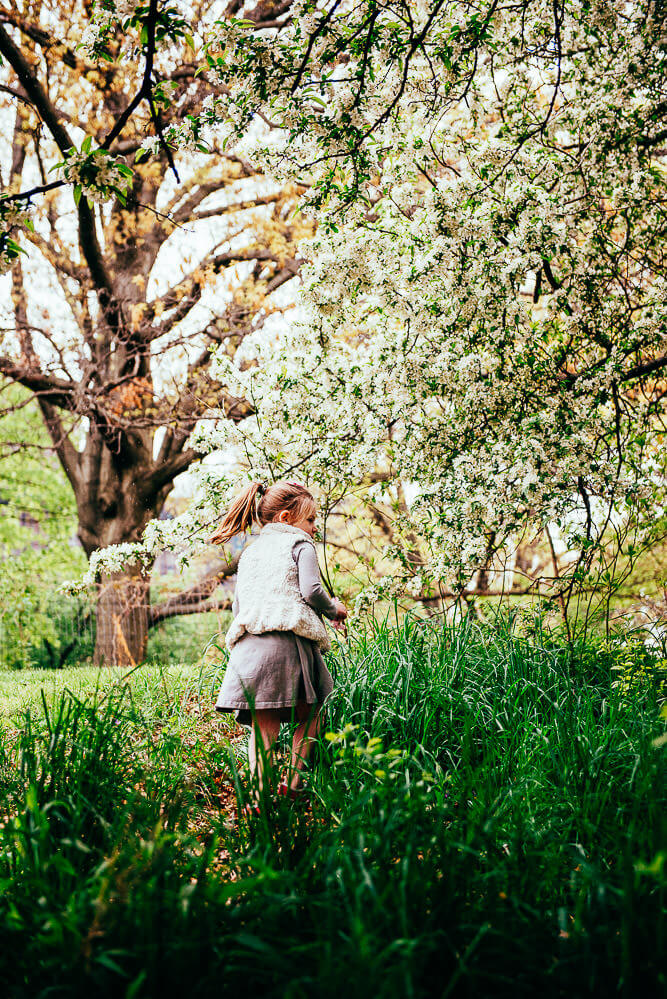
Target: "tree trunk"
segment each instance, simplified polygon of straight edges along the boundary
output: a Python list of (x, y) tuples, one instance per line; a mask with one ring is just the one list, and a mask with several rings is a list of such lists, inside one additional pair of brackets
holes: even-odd
[(148, 629), (149, 593), (149, 579), (142, 575), (139, 567), (127, 571), (102, 576), (96, 610), (96, 638), (94, 661), (96, 665), (118, 665), (124, 667), (132, 667), (145, 659)]

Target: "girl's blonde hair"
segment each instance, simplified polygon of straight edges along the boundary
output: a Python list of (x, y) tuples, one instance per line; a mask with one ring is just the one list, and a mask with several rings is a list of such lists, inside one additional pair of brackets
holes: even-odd
[(291, 523), (304, 519), (317, 508), (315, 499), (307, 488), (295, 482), (278, 482), (268, 487), (259, 482), (252, 482), (237, 496), (220, 524), (208, 540), (212, 543), (223, 544), (236, 535), (250, 529), (254, 523), (264, 525), (276, 520), (282, 511), (287, 511)]

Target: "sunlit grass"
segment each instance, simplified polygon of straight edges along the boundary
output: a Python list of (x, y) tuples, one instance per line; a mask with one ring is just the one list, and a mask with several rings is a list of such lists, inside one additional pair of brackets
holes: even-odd
[(0, 671), (0, 717), (6, 721), (16, 717), (23, 711), (40, 704), (43, 693), (49, 704), (66, 689), (77, 696), (86, 696), (125, 684), (140, 699), (152, 696), (150, 691), (167, 690), (169, 699), (190, 688), (199, 690), (200, 683), (205, 677), (199, 664), (181, 664), (168, 666), (158, 665), (143, 666), (136, 669), (83, 666), (52, 670), (47, 669), (39, 670)]

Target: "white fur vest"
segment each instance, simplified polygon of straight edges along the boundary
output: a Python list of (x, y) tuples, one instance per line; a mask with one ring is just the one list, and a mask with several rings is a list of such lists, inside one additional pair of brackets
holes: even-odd
[(243, 551), (238, 564), (236, 591), (237, 613), (227, 633), (226, 644), (230, 650), (247, 633), (255, 635), (270, 631), (291, 631), (300, 636), (315, 641), (324, 652), (330, 648), (330, 640), (321, 618), (304, 600), (299, 587), (298, 570), (292, 554), (295, 544), (305, 539), (312, 544), (310, 536), (299, 528), (284, 523), (272, 522), (263, 527), (255, 540)]

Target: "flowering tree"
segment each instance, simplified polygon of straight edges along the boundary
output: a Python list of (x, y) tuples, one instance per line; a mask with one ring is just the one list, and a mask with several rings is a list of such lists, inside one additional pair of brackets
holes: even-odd
[[(256, 415), (257, 463), (267, 461), (266, 425), (273, 427), (272, 467), (297, 463), (328, 491), (342, 494), (376, 478), (369, 492), (393, 510), (392, 577), (420, 592), (430, 578), (456, 591), (529, 521), (538, 528), (558, 521), (580, 555), (559, 585), (565, 596), (585, 581), (594, 556), (623, 524), (627, 555), (664, 532), (664, 376), (667, 360), (665, 296), (665, 13), (659, 5), (564, 2), (332, 2), (291, 4), (273, 31), (254, 31), (246, 22), (218, 26), (219, 70), (238, 129), (259, 110), (274, 124), (256, 158), (278, 177), (308, 179), (303, 211), (318, 212), (318, 234), (308, 247), (307, 323), (295, 337), (293, 350), (263, 354), (263, 365), (239, 378), (260, 402)], [(410, 484), (410, 503), (401, 502), (399, 484)]]
[[(653, 3), (439, 0), (300, 0), (254, 5), (231, 0), (223, 17), (207, 25), (207, 78), (216, 91), (206, 111), (169, 136), (169, 142), (187, 141), (206, 123), (217, 123), (219, 140), (277, 181), (302, 183), (301, 214), (318, 217), (318, 234), (300, 249), (309, 260), (301, 326), (276, 344), (247, 340), (242, 357), (220, 351), (210, 371), (231, 390), (254, 401), (247, 418), (198, 424), (190, 443), (199, 450), (238, 448), (257, 475), (300, 474), (320, 486), (330, 510), (351, 499), (384, 517), (386, 580), (369, 595), (405, 587), (423, 597), (438, 588), (461, 594), (530, 523), (537, 531), (557, 522), (577, 556), (564, 577), (552, 559), (563, 602), (586, 578), (613, 533), (630, 557), (663, 532), (664, 453), (665, 287), (665, 13)], [(233, 484), (219, 476), (206, 479), (198, 502), (181, 526), (186, 534), (213, 515)], [(112, 31), (102, 17), (89, 45), (101, 55)], [(151, 528), (143, 547), (165, 542), (158, 528)]]
[[(55, 4), (0, 13), (2, 126), (10, 140), (0, 214), (5, 229), (0, 249), (6, 274), (0, 354), (4, 412), (27, 400), (12, 389), (17, 384), (32, 393), (76, 499), (79, 538), (87, 556), (112, 544), (117, 552), (139, 539), (152, 518), (159, 516), (176, 478), (203, 454), (187, 440), (198, 419), (214, 401), (233, 421), (249, 415), (251, 404), (232, 394), (210, 374), (210, 347), (216, 344), (233, 355), (246, 336), (256, 333), (285, 304), (275, 297), (296, 275), (299, 263), (295, 242), (305, 227), (290, 217), (297, 187), (272, 183), (240, 156), (207, 146), (191, 133), (178, 152), (168, 143), (169, 129), (184, 125), (212, 92), (209, 83), (197, 76), (192, 49), (201, 42), (181, 21), (162, 23), (159, 4), (123, 10), (125, 33), (118, 20), (106, 18), (98, 25), (105, 33), (105, 59), (99, 60), (79, 45), (88, 23), (85, 4)], [(169, 616), (217, 607), (216, 588), (234, 562), (210, 560), (207, 575), (166, 603), (151, 607), (148, 592), (150, 559), (126, 563), (118, 556), (103, 571), (97, 610), (97, 661), (127, 662), (142, 659), (148, 627)]]

